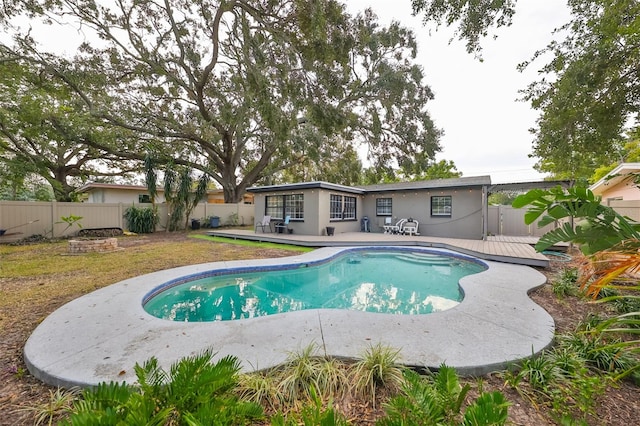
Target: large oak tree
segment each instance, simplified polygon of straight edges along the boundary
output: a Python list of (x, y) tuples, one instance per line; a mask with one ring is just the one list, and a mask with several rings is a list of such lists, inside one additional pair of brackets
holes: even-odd
[(137, 170), (136, 164), (92, 146), (89, 142), (98, 141), (103, 144), (120, 142), (130, 139), (131, 135), (105, 128), (78, 106), (68, 86), (47, 78), (47, 74), (19, 61), (7, 60), (0, 63), (0, 158), (5, 170), (10, 171), (16, 184), (32, 175), (40, 176), (50, 185), (57, 201), (73, 201), (76, 189), (86, 181), (111, 176), (123, 176), (129, 171)]
[(366, 142), (373, 163), (381, 167), (401, 166), (408, 162), (428, 163), (440, 149), (439, 135), (425, 107), (433, 94), (423, 82), (422, 69), (412, 62), (417, 50), (413, 34), (396, 23), (386, 28), (378, 25), (376, 16), (369, 12), (353, 17), (345, 13), (344, 6), (332, 0), (241, 1), (185, 0), (180, 1), (120, 0), (116, 2), (99, 2), (92, 0), (61, 0), (53, 2), (23, 2), (34, 17), (78, 26), (86, 40), (72, 58), (44, 55), (36, 41), (13, 27), (14, 44), (5, 44), (5, 52), (40, 66), (47, 76), (65, 82), (85, 111), (102, 126), (123, 129), (136, 135), (122, 150), (121, 141), (96, 138), (85, 143), (114, 155), (142, 160), (150, 154), (157, 164), (166, 163), (188, 166), (210, 175), (223, 189), (226, 202), (238, 202), (247, 187), (308, 157), (316, 142), (298, 136), (304, 126), (312, 126), (327, 137), (324, 143), (337, 135), (354, 146)]

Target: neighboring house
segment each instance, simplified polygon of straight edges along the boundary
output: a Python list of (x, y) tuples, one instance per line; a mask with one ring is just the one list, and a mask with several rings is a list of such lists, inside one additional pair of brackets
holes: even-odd
[(353, 187), (323, 182), (309, 182), (248, 188), (248, 192), (254, 193), (255, 215), (257, 221), (267, 214), (277, 221), (289, 215), (291, 219), (289, 227), (296, 233), (310, 235), (325, 235), (327, 227), (333, 227), (336, 233), (360, 231), (362, 218), (367, 217), (372, 232), (382, 232), (385, 219), (393, 223), (402, 218), (412, 218), (419, 221), (419, 234), (440, 237), (475, 239), (484, 239), (487, 234), (487, 195), (491, 184), (489, 176), (396, 183)]
[[(150, 203), (151, 201), (147, 186), (98, 183), (87, 183), (76, 191), (83, 196), (83, 202), (92, 203), (122, 203), (126, 204), (143, 203)], [(155, 202), (161, 203), (165, 202), (164, 191), (159, 187)]]
[[(207, 202), (209, 203), (220, 204), (224, 203), (224, 193), (222, 189), (215, 189), (207, 191)], [(253, 204), (254, 200), (254, 195), (246, 192), (243, 196), (243, 204)]]
[(625, 201), (640, 200), (640, 190), (635, 183), (631, 173), (640, 173), (640, 163), (622, 163), (601, 179), (588, 188), (595, 194), (602, 197), (602, 204), (609, 205), (614, 201)]
[[(82, 194), (83, 202), (92, 203), (123, 203), (127, 204), (140, 203), (150, 203), (151, 201), (147, 187), (138, 185), (130, 185), (99, 183), (89, 183), (79, 188), (77, 192)], [(207, 192), (207, 203), (211, 203), (220, 204), (224, 203), (224, 195), (222, 189), (214, 189)], [(164, 192), (164, 188), (158, 188), (155, 202), (160, 204), (165, 202)], [(253, 204), (253, 194), (246, 194), (243, 199), (244, 204)]]

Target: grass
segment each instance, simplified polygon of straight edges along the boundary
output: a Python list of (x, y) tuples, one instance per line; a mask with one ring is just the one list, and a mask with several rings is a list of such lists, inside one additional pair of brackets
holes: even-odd
[(262, 242), (243, 240), (225, 237), (212, 236), (199, 234), (196, 234), (191, 237), (223, 243), (232, 244), (243, 246), (268, 249), (279, 249), (303, 252), (309, 252), (314, 250), (314, 248), (298, 246), (286, 244), (266, 242)]
[(132, 277), (164, 269), (193, 264), (220, 261), (250, 259), (262, 257), (280, 257), (298, 254), (300, 250), (292, 250), (290, 246), (278, 245), (265, 246), (261, 244), (233, 244), (208, 238), (188, 238), (174, 241), (156, 240), (152, 237), (146, 242), (143, 237), (120, 237), (119, 245), (126, 245), (127, 239), (140, 239), (144, 244), (128, 246), (123, 250), (110, 253), (94, 253), (78, 256), (68, 256), (68, 241), (63, 241), (21, 246), (0, 245), (0, 279), (2, 283), (0, 290), (0, 330), (12, 323), (16, 315), (6, 311), (17, 308), (24, 309), (28, 306), (38, 306), (53, 303), (60, 305), (69, 300), (97, 289)]

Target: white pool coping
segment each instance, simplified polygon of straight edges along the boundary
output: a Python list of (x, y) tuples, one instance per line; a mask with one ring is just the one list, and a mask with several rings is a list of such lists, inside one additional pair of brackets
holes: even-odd
[[(555, 327), (553, 317), (528, 297), (528, 292), (544, 284), (547, 278), (532, 267), (487, 261), (480, 261), (489, 267), (486, 271), (465, 277), (459, 283), (466, 297), (459, 305), (446, 311), (424, 315), (398, 315), (327, 309), (315, 309), (241, 320), (214, 322), (174, 322), (153, 317), (144, 310), (142, 304), (144, 297), (161, 284), (189, 275), (200, 275), (214, 269), (307, 263), (322, 260), (355, 247), (326, 247), (305, 254), (282, 258), (206, 263), (165, 270), (132, 278), (98, 290), (67, 303), (47, 317), (34, 331), (25, 345), (24, 356), (29, 371), (37, 378), (51, 385), (68, 388), (74, 386), (86, 387), (112, 381), (136, 383), (134, 368), (154, 355), (165, 369), (180, 359), (210, 349), (216, 353), (216, 358), (231, 355), (238, 357), (245, 372), (278, 366), (290, 355), (315, 342), (326, 355), (358, 359), (371, 345), (379, 343), (399, 349), (402, 364), (435, 369), (443, 363), (456, 368), (461, 375), (480, 375), (506, 367), (509, 363), (529, 357), (549, 346), (554, 336)], [(468, 257), (448, 250), (411, 248), (415, 251), (442, 252)]]

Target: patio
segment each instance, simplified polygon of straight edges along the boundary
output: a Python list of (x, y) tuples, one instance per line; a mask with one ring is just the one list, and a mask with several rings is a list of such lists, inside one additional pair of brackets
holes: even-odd
[(310, 247), (379, 246), (393, 245), (398, 246), (410, 246), (429, 247), (449, 249), (485, 260), (540, 267), (547, 267), (550, 259), (541, 253), (536, 252), (533, 246), (537, 241), (538, 237), (526, 237), (492, 236), (485, 240), (474, 240), (434, 237), (422, 235), (415, 236), (362, 232), (353, 232), (337, 233), (332, 236), (320, 236), (279, 233), (265, 233), (248, 230), (231, 229), (211, 231), (209, 235), (228, 238), (289, 244)]

